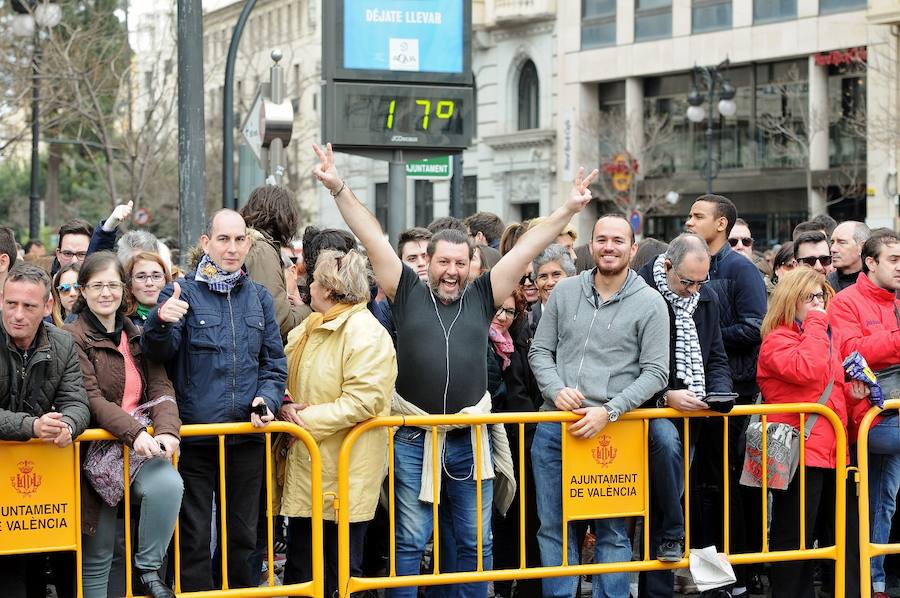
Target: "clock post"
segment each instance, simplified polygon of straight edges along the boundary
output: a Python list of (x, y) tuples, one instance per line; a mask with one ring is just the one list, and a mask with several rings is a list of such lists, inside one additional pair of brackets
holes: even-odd
[(459, 155), (471, 144), (475, 126), (475, 101), (474, 80), (471, 70), (471, 0), (335, 0), (323, 4), (323, 31), (335, 32), (333, 36), (323, 36), (322, 141), (331, 142), (335, 150), (389, 162), (389, 235), (393, 243), (406, 227), (406, 161), (438, 156)]

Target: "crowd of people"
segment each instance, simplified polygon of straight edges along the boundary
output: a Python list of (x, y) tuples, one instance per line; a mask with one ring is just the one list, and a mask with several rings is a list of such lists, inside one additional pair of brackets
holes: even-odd
[[(248, 422), (262, 429), (277, 417), (306, 429), (319, 447), (324, 493), (337, 493), (337, 455), (347, 433), (360, 422), (383, 415), (468, 414), (569, 411), (580, 417), (564, 431), (561, 424), (373, 428), (360, 436), (351, 454), (350, 495), (340, 497), (350, 513), (350, 569), (355, 576), (383, 574), (388, 562), (398, 576), (418, 574), (437, 534), (441, 573), (520, 566), (519, 513), (524, 512), (526, 565), (532, 567), (570, 563), (631, 561), (634, 525), (622, 517), (570, 523), (563, 545), (561, 434), (591, 439), (632, 409), (666, 407), (685, 413), (707, 410), (715, 397), (732, 397), (736, 403), (822, 403), (834, 411), (846, 429), (851, 450), (838, 455), (832, 425), (822, 417), (801, 428), (798, 413), (769, 416), (806, 434), (805, 489), (795, 473), (784, 490), (772, 490), (771, 528), (761, 527), (761, 489), (740, 485), (749, 417), (650, 419), (650, 554), (664, 563), (680, 562), (690, 547), (723, 546), (727, 523), (730, 552), (756, 552), (767, 533), (772, 551), (834, 543), (836, 465), (855, 462), (858, 424), (869, 407), (870, 385), (846, 378), (843, 361), (855, 351), (887, 379), (900, 360), (900, 237), (895, 231), (821, 217), (798, 225), (791, 240), (758, 253), (749, 227), (727, 197), (703, 194), (692, 204), (684, 233), (669, 242), (636, 238), (629, 220), (618, 214), (601, 215), (584, 244), (569, 221), (592, 200), (590, 184), (599, 173), (580, 170), (570, 194), (553, 213), (535, 221), (505, 225), (496, 215), (480, 212), (464, 220), (446, 217), (402, 233), (395, 248), (335, 168), (331, 147), (317, 148), (316, 179), (329, 191), (349, 230), (306, 228), (299, 242), (297, 206), (287, 189), (271, 185), (256, 188), (241, 211), (216, 211), (180, 270), (166, 245), (144, 230), (117, 231), (133, 207), (123, 204), (95, 228), (80, 219), (61, 225), (55, 252), (32, 240), (19, 249), (12, 231), (0, 228), (0, 334), (0, 439), (39, 439), (65, 448), (88, 427), (105, 428), (117, 441), (82, 443), (83, 592), (87, 598), (113, 596), (111, 581), (125, 483), (138, 509), (132, 564), (138, 591), (156, 598), (173, 598), (171, 568), (166, 565), (176, 524), (180, 526), (180, 581), (183, 592), (258, 586), (266, 544), (265, 446), (261, 435), (228, 436), (222, 464), (215, 437), (180, 437), (181, 424)], [(324, 552), (326, 596), (337, 594), (338, 539), (334, 510), (325, 508), (324, 546), (312, 545), (311, 459), (304, 443), (274, 441), (276, 513), (286, 519), (284, 584), (311, 580), (313, 550)], [(880, 416), (868, 437), (872, 541), (887, 543), (900, 487), (900, 437), (896, 412)], [(59, 597), (71, 596), (75, 560), (43, 555), (0, 556), (5, 597), (43, 597), (49, 568)], [(735, 566), (737, 581), (719, 595), (756, 594), (766, 572), (772, 596), (815, 597), (815, 561), (776, 562), (769, 570)], [(494, 596), (575, 597), (582, 581), (575, 576), (495, 582)], [(669, 569), (640, 575), (639, 596), (670, 597), (685, 584)], [(592, 595), (626, 598), (633, 591), (630, 573), (594, 575)], [(429, 594), (484, 598), (487, 582), (429, 588)], [(394, 523), (389, 528), (381, 501), (387, 468), (393, 469)], [(887, 596), (883, 558), (870, 564), (875, 597)], [(691, 546), (685, 546), (684, 463), (689, 464)], [(849, 541), (846, 596), (859, 595), (859, 582)], [(851, 541), (859, 519), (850, 499), (846, 535)], [(389, 589), (391, 597), (416, 597), (417, 587)], [(215, 522), (224, 497), (227, 541)], [(130, 479), (123, 480), (123, 444), (131, 453)], [(219, 564), (223, 541), (227, 544), (226, 581)], [(834, 574), (822, 563), (823, 588)], [(806, 512), (805, 537), (800, 538), (800, 512)], [(388, 463), (389, 433), (393, 435), (393, 463)], [(394, 530), (394, 551), (388, 550), (388, 529)]]

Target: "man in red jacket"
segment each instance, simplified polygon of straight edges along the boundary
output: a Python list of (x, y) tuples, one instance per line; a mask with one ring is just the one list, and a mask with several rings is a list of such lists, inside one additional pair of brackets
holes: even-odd
[[(840, 334), (843, 357), (858, 350), (875, 372), (900, 363), (900, 304), (895, 295), (900, 288), (900, 235), (888, 229), (877, 229), (864, 244), (862, 251), (863, 270), (856, 283), (835, 296), (829, 308), (829, 315), (832, 325)], [(897, 433), (898, 425), (897, 412), (881, 417), (869, 433), (870, 522), (873, 542), (887, 543), (900, 485), (900, 437)], [(875, 598), (886, 598), (885, 589), (884, 556), (872, 558), (871, 572)], [(858, 424), (868, 408), (868, 402), (861, 401), (850, 407), (850, 440), (855, 440)]]

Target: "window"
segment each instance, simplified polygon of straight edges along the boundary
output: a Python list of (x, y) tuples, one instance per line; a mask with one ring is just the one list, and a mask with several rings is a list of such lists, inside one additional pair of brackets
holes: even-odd
[(820, 0), (819, 5), (820, 13), (824, 14), (834, 12), (838, 12), (857, 9), (865, 9), (867, 6), (867, 0)]
[(415, 226), (426, 227), (433, 219), (433, 182), (421, 180), (416, 180), (414, 190), (414, 218)]
[(465, 218), (476, 213), (477, 211), (477, 176), (463, 176), (463, 214)]
[(732, 27), (732, 0), (693, 0), (692, 11), (692, 29), (693, 33), (698, 33), (726, 29)]
[(634, 33), (635, 41), (639, 41), (669, 37), (672, 33), (672, 9), (671, 0), (635, 0), (635, 28)]
[(375, 215), (383, 230), (387, 230), (388, 226), (388, 207), (389, 203), (388, 196), (388, 183), (375, 183)]
[[(864, 63), (852, 63), (843, 65), (829, 67), (828, 87), (829, 115), (829, 166), (833, 168), (845, 165), (854, 165), (865, 164), (867, 155), (866, 140), (866, 67)], [(858, 168), (849, 168), (843, 172), (848, 180), (862, 178)]]
[(797, 13), (797, 0), (754, 0), (753, 13), (754, 23), (761, 23), (773, 21), (785, 20), (795, 18)]
[(518, 130), (536, 129), (539, 128), (539, 84), (538, 77), (535, 65), (531, 60), (527, 60), (523, 65), (520, 72), (518, 86)]
[(584, 49), (615, 45), (616, 41), (616, 0), (582, 0), (582, 22), (581, 45)]
[(540, 204), (536, 202), (531, 203), (525, 203), (519, 204), (520, 218), (518, 219), (522, 222), (536, 218), (540, 216)]

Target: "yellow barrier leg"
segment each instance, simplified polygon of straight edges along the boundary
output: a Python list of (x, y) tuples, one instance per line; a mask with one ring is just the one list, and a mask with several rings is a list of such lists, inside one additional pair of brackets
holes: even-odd
[(219, 463), (219, 469), (220, 485), (219, 489), (220, 507), (220, 531), (221, 545), (219, 546), (221, 557), (222, 580), (223, 584), (222, 589), (227, 590), (229, 586), (228, 583), (228, 561), (227, 548), (228, 544), (227, 533), (226, 512), (227, 508), (226, 491), (226, 480), (225, 439), (223, 435), (218, 435)]

